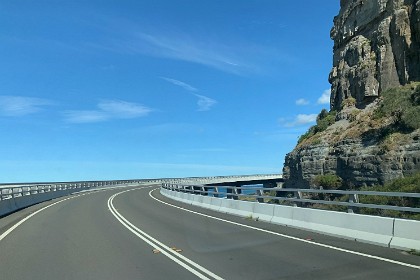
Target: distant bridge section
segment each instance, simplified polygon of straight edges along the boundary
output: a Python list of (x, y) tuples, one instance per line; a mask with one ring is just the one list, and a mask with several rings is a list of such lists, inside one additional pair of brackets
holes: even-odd
[(221, 186), (235, 186), (256, 184), (277, 183), (283, 183), (284, 180), (281, 174), (257, 174), (255, 175), (244, 175), (224, 176), (202, 177), (179, 178), (169, 179), (163, 179), (164, 183), (181, 184), (206, 185)]

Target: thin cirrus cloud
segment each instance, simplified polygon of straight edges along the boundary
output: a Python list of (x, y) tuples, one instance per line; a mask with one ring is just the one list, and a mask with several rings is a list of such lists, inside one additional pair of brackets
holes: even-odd
[(48, 99), (18, 96), (12, 96), (4, 95), (0, 97), (0, 116), (15, 117), (23, 116), (39, 112), (43, 110), (45, 106), (51, 105), (54, 103)]
[(250, 67), (239, 61), (233, 48), (219, 43), (211, 42), (206, 42), (181, 33), (177, 32), (177, 36), (161, 34), (155, 35), (144, 33), (137, 33), (136, 38), (138, 41), (130, 47), (131, 51), (135, 50), (142, 53), (154, 56), (186, 61), (203, 65), (227, 72), (235, 73), (238, 74), (249, 69)]
[(129, 102), (117, 100), (103, 100), (97, 104), (97, 110), (71, 110), (64, 112), (64, 116), (66, 121), (70, 123), (90, 123), (101, 122), (114, 119), (129, 119), (141, 117), (146, 116), (154, 110), (144, 106), (140, 104)]
[(131, 55), (141, 55), (187, 62), (211, 68), (232, 74), (243, 76), (256, 74), (271, 75), (274, 70), (273, 65), (280, 63), (292, 64), (297, 62), (297, 58), (284, 51), (281, 51), (278, 46), (274, 47), (266, 44), (257, 44), (253, 43), (249, 40), (242, 40), (231, 38), (231, 35), (227, 38), (220, 34), (207, 34), (189, 33), (184, 30), (180, 30), (172, 25), (158, 26), (153, 27), (134, 24), (133, 22), (125, 21), (122, 25), (120, 20), (117, 21), (106, 19), (104, 24), (100, 27), (100, 31), (107, 34), (106, 39), (83, 42), (81, 49), (85, 48)]
[(186, 90), (196, 97), (198, 100), (197, 99), (197, 104), (198, 108), (197, 111), (207, 111), (211, 109), (211, 107), (217, 103), (217, 101), (213, 99), (206, 96), (195, 93), (199, 91), (198, 89), (186, 83), (179, 80), (174, 79), (165, 77), (159, 77), (162, 79), (172, 84), (180, 87)]

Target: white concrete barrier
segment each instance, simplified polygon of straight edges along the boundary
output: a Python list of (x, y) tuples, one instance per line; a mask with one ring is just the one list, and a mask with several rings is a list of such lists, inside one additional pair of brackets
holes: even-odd
[(211, 203), (211, 201), (212, 197), (206, 196), (202, 196), (202, 203), (205, 205), (210, 205)]
[(254, 204), (253, 213), (253, 217), (258, 218), (258, 220), (264, 221), (267, 222), (271, 222), (271, 221), (273, 217), (275, 204), (256, 203)]
[[(91, 186), (92, 187), (87, 186), (81, 187), (81, 184), (78, 188), (66, 189), (62, 186), (55, 188), (45, 188), (41, 187), (36, 189), (31, 187), (36, 187), (36, 184), (30, 184), (28, 185), (16, 185), (9, 188), (0, 188), (0, 193), (4, 197), (10, 194), (11, 198), (9, 199), (0, 200), (0, 217), (9, 214), (13, 212), (42, 202), (61, 197), (73, 194), (73, 193), (90, 190), (95, 190), (98, 188)], [(103, 185), (102, 189), (106, 189), (107, 185)], [(119, 186), (123, 186), (121, 183)], [(37, 192), (39, 193), (32, 193)]]
[(280, 205), (275, 205), (273, 210), (273, 214), (272, 218), (270, 222), (275, 224), (284, 225), (288, 225), (288, 226), (292, 224), (293, 216), (293, 209), (296, 207)]
[(293, 212), (293, 218), (291, 226), (326, 234), (364, 242), (384, 246), (388, 246), (393, 236), (393, 225), (394, 219), (390, 218), (356, 214), (323, 210), (294, 207)]
[(186, 201), (187, 203), (221, 212), (237, 215), (245, 217), (252, 215), (252, 217), (257, 218), (262, 221), (299, 228), (316, 232), (373, 244), (402, 249), (413, 249), (420, 250), (420, 221), (406, 220), (357, 214), (288, 206), (261, 203), (235, 200), (231, 199), (210, 197), (189, 194), (181, 199), (179, 199), (176, 191), (162, 192), (162, 194), (174, 199)]
[(239, 216), (246, 217), (253, 216), (253, 211), (255, 202), (242, 201), (229, 199), (222, 199), (222, 201), (221, 206), (219, 211)]
[(13, 198), (9, 199), (3, 200), (0, 201), (0, 217), (7, 214), (11, 213), (17, 210), (15, 203)]
[(237, 208), (238, 201), (232, 199), (228, 199), (222, 198), (221, 200), (221, 204), (219, 210), (219, 212), (225, 213), (236, 214), (235, 208), (236, 210)]
[(196, 205), (199, 206), (203, 204), (203, 196), (199, 195), (194, 195), (191, 202), (192, 205)]
[(211, 197), (210, 204), (211, 205), (206, 205), (205, 207), (210, 209), (212, 210), (219, 211), (221, 206), (222, 201), (223, 200), (215, 197)]
[(183, 202), (190, 204), (192, 204), (194, 197), (194, 195), (187, 193), (181, 193), (181, 197), (180, 197)]
[(400, 249), (411, 249), (420, 250), (420, 221), (407, 220), (399, 219), (395, 219), (394, 230), (394, 235), (390, 243), (390, 247)]

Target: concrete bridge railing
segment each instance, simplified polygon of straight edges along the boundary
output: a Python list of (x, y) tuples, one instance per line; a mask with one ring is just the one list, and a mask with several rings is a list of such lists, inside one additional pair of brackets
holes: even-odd
[(65, 196), (78, 192), (90, 190), (97, 190), (103, 188), (107, 188), (120, 186), (124, 186), (134, 182), (128, 181), (98, 181), (94, 182), (51, 183), (29, 184), (0, 185), (0, 217), (38, 203)]
[(218, 176), (207, 177), (173, 178), (141, 179), (119, 180), (91, 181), (63, 182), (22, 183), (8, 184), (0, 184), (0, 217), (35, 204), (56, 198), (72, 194), (76, 192), (91, 190), (96, 190), (100, 188), (106, 188), (143, 183), (157, 184), (168, 183), (216, 183), (222, 181), (227, 181), (236, 180), (239, 178), (266, 178), (282, 176), (278, 174), (259, 174), (257, 175)]
[[(216, 187), (200, 185), (179, 185), (163, 184), (160, 191), (163, 195), (175, 200), (225, 213), (246, 217), (275, 224), (289, 226), (340, 237), (373, 244), (406, 250), (414, 249), (420, 251), (420, 221), (386, 217), (356, 214), (353, 210), (359, 207), (365, 207), (415, 212), (420, 212), (420, 208), (404, 207), (385, 205), (358, 204), (357, 197), (362, 194), (366, 196), (366, 192), (354, 192), (344, 194), (349, 196), (351, 201), (344, 202), (340, 201), (317, 200), (304, 198), (304, 193), (342, 194), (346, 191), (311, 190), (305, 189), (286, 189), (260, 188), (256, 189), (256, 194), (243, 194), (244, 188), (249, 191), (249, 187), (224, 187), (231, 192), (222, 192)], [(349, 207), (349, 213), (299, 207), (305, 203), (334, 204)], [(420, 198), (420, 194), (368, 192), (370, 195), (403, 196), (414, 198)], [(294, 197), (284, 197), (264, 195), (263, 191), (296, 193)], [(282, 205), (271, 203), (263, 203), (264, 199), (288, 201), (291, 205)], [(247, 198), (248, 201), (241, 200), (237, 198)]]

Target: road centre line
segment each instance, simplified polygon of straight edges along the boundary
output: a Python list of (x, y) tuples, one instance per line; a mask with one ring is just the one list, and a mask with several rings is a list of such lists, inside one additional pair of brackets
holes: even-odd
[[(121, 224), (138, 237), (148, 244), (154, 248), (159, 250), (163, 254), (167, 257), (192, 273), (201, 279), (213, 279), (222, 280), (224, 279), (217, 275), (196, 263), (175, 251), (161, 242), (141, 230), (130, 222), (123, 216), (116, 209), (113, 204), (113, 199), (120, 194), (139, 189), (133, 189), (120, 192), (111, 196), (108, 200), (108, 207), (111, 212), (114, 216)], [(205, 273), (212, 278), (210, 278), (201, 273)]]
[(149, 191), (149, 196), (153, 199), (159, 202), (164, 204), (184, 211), (203, 216), (209, 218), (228, 223), (246, 228), (251, 229), (270, 234), (279, 236), (297, 241), (303, 242), (317, 246), (326, 248), (342, 252), (360, 256), (369, 258), (381, 261), (399, 265), (416, 269), (420, 270), (420, 266), (402, 262), (386, 258), (381, 257), (359, 252), (341, 248), (325, 244), (304, 239), (284, 234), (279, 233), (272, 231), (259, 228), (231, 221), (213, 216), (205, 214), (191, 210), (178, 206), (165, 202), (153, 196), (152, 192), (160, 189), (158, 188)]

